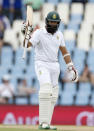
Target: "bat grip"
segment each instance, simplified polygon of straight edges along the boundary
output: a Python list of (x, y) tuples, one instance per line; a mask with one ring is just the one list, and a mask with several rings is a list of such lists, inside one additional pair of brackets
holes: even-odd
[(28, 41), (28, 39), (25, 40), (25, 45), (23, 54), (22, 58), (25, 59), (26, 57), (26, 53)]

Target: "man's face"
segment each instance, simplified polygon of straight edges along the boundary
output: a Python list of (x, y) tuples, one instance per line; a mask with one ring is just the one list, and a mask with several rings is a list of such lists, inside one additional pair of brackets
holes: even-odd
[(53, 34), (58, 30), (59, 22), (53, 21), (48, 21), (46, 25), (47, 32)]
[(58, 23), (53, 21), (49, 21), (48, 24), (54, 27), (55, 25), (56, 27)]

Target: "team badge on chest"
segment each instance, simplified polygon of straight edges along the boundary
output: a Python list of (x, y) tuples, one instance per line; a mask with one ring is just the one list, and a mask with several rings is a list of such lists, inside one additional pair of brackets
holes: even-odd
[(39, 75), (43, 74), (42, 73), (41, 69), (39, 72)]
[(56, 36), (57, 40), (59, 40), (59, 36)]

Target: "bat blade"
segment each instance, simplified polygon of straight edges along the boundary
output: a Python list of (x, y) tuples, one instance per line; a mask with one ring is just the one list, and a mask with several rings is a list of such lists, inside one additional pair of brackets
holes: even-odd
[(28, 5), (27, 8), (27, 18), (26, 21), (28, 25), (29, 23), (30, 27), (32, 25), (33, 15), (33, 11), (32, 7)]
[[(32, 26), (33, 14), (33, 10), (31, 6), (29, 5), (27, 5), (27, 12), (26, 25), (28, 26)], [(25, 45), (23, 54), (22, 58), (25, 59), (26, 58), (26, 54), (27, 46), (29, 40), (26, 40), (25, 38)]]

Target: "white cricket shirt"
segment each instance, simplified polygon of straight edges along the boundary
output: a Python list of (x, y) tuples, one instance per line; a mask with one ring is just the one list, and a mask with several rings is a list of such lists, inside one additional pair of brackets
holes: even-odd
[(31, 37), (30, 41), (35, 49), (35, 61), (40, 61), (53, 62), (57, 62), (58, 60), (58, 55), (59, 47), (61, 46), (65, 46), (65, 44), (62, 32), (60, 31), (58, 31), (52, 35), (52, 34), (47, 32), (45, 28), (40, 28), (42, 29), (37, 29), (33, 34)]

